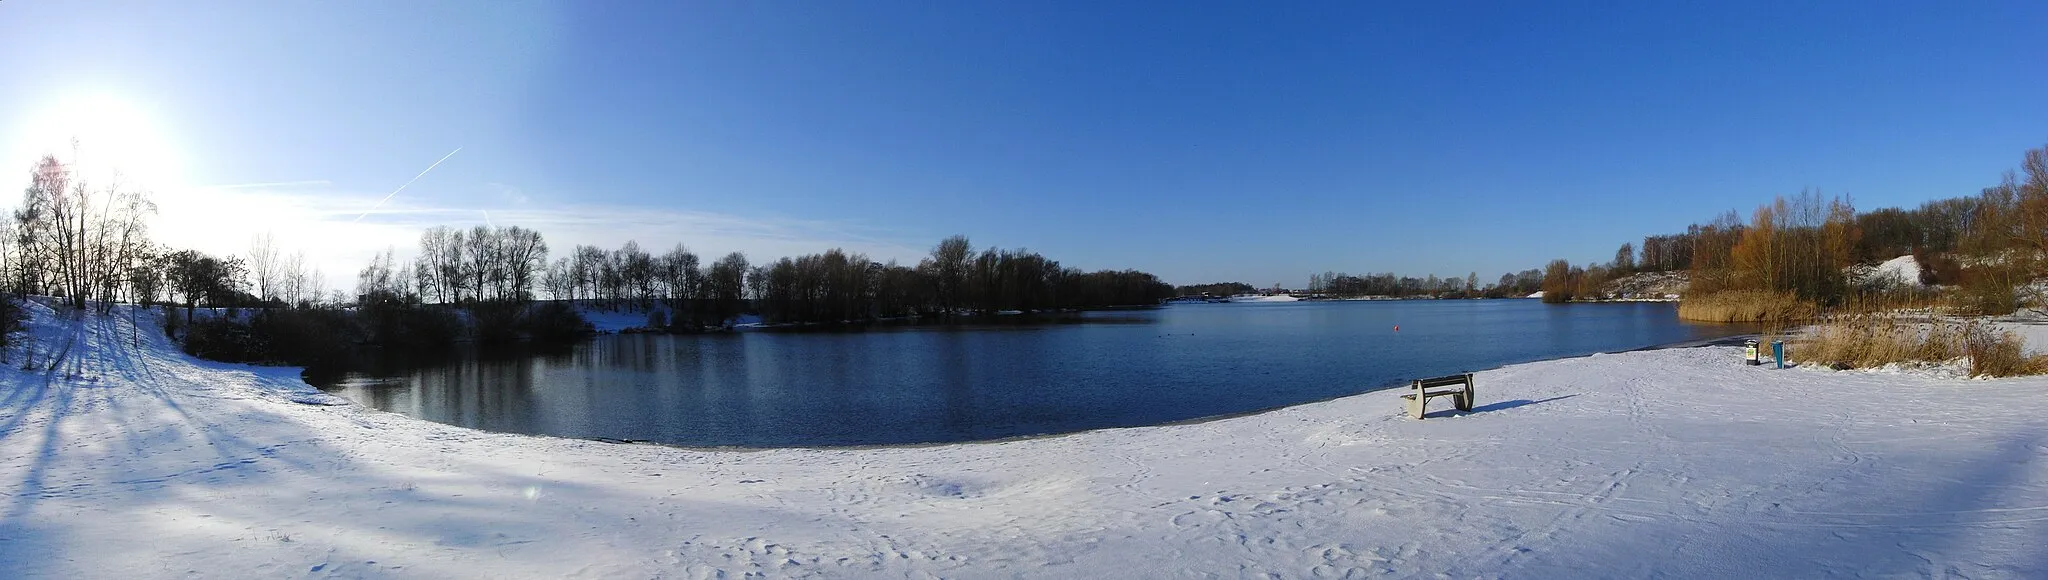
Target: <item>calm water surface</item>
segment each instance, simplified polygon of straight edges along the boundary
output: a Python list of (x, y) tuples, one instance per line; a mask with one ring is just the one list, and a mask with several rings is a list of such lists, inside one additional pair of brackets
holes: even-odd
[(1512, 363), (1721, 337), (1752, 331), (1748, 327), (1681, 323), (1670, 303), (1544, 305), (1532, 300), (1180, 304), (1153, 310), (1087, 313), (1062, 323), (892, 328), (857, 332), (754, 332), (708, 336), (610, 335), (554, 351), (471, 352), (427, 363), (372, 359), (353, 371), (308, 377), (314, 384), (368, 406), (444, 423), (504, 432), (640, 440), (692, 446), (825, 446), (965, 441), (1161, 423), (1298, 404), (1392, 386), (1411, 378), (1480, 370)]

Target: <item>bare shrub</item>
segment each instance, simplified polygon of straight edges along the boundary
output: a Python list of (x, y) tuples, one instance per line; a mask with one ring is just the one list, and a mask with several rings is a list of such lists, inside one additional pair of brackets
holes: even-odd
[(1951, 309), (1958, 314), (1995, 316), (2013, 313), (2020, 307), (2017, 290), (2017, 278), (2008, 268), (2000, 266), (1984, 266), (1964, 270), (1961, 283), (1951, 298)]
[(1917, 249), (1913, 254), (1920, 271), (1919, 282), (1924, 285), (1954, 285), (1960, 283), (1962, 279), (1962, 270), (1958, 261), (1952, 256), (1945, 254), (1937, 254)]
[(1973, 376), (2000, 377), (2031, 375), (2048, 373), (2048, 356), (2029, 356), (2025, 354), (2023, 340), (2016, 334), (2010, 331), (1996, 331), (1987, 326), (1973, 324), (1961, 342), (1970, 361), (1970, 371)]

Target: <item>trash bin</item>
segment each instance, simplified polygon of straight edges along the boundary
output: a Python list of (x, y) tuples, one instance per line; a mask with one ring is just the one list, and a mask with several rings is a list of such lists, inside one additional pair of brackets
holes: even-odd
[(1746, 364), (1753, 366), (1761, 365), (1758, 340), (1745, 340), (1744, 360)]
[(1783, 340), (1773, 340), (1772, 344), (1776, 368), (1781, 369), (1785, 368), (1785, 346)]

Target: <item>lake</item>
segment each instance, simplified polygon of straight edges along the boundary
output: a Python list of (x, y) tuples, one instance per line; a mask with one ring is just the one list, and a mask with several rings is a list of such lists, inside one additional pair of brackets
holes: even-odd
[[(1164, 423), (1293, 405), (1395, 386), (1413, 378), (1481, 370), (1519, 362), (1711, 339), (1755, 331), (1751, 327), (1681, 322), (1669, 303), (1542, 304), (1534, 300), (1415, 300), (1174, 305), (1155, 309), (1081, 313), (1046, 322), (910, 326), (827, 332), (747, 332), (712, 335), (609, 335), (550, 351), (515, 346), (415, 362), (372, 357), (350, 370), (307, 376), (316, 386), (371, 407), (444, 423), (502, 432), (647, 441), (689, 446), (828, 446), (956, 442)], [(1500, 391), (1478, 384), (1482, 404)]]

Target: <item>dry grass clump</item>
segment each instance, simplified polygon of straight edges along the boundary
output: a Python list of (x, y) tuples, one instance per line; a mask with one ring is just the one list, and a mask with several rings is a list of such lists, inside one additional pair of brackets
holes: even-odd
[(1801, 321), (1813, 318), (1818, 310), (1813, 303), (1801, 300), (1791, 291), (1739, 290), (1726, 290), (1702, 295), (1687, 294), (1680, 302), (1678, 312), (1679, 318), (1696, 321), (1732, 323), (1763, 323), (1770, 324)]
[(1828, 365), (1837, 368), (1865, 368), (1900, 362), (1946, 362), (1960, 357), (1960, 343), (1956, 339), (1956, 325), (1909, 323), (1898, 317), (1878, 315), (1857, 315), (1838, 317), (1810, 329), (1794, 343), (1799, 360)]
[(1845, 297), (1839, 305), (1831, 309), (1832, 313), (1858, 315), (1883, 314), (1895, 314), (1905, 311), (1932, 312), (1947, 311), (1950, 302), (1942, 293), (1930, 290), (1912, 289), (1902, 290), (1896, 289), (1877, 292), (1858, 292)]
[(2024, 353), (2023, 340), (2011, 331), (1993, 332), (1980, 328), (1981, 332), (1973, 332), (1964, 334), (1965, 352), (1971, 362), (1971, 372), (1973, 376), (1999, 377), (2048, 374), (2048, 356), (2041, 355), (2029, 356)]
[(2019, 335), (1978, 321), (1917, 321), (1896, 316), (1872, 314), (1841, 316), (1811, 328), (1793, 345), (1799, 359), (1840, 369), (1876, 367), (1894, 363), (1915, 363), (1934, 364), (1965, 360), (1972, 376), (2002, 377), (2048, 373), (2048, 356), (2027, 356)]

